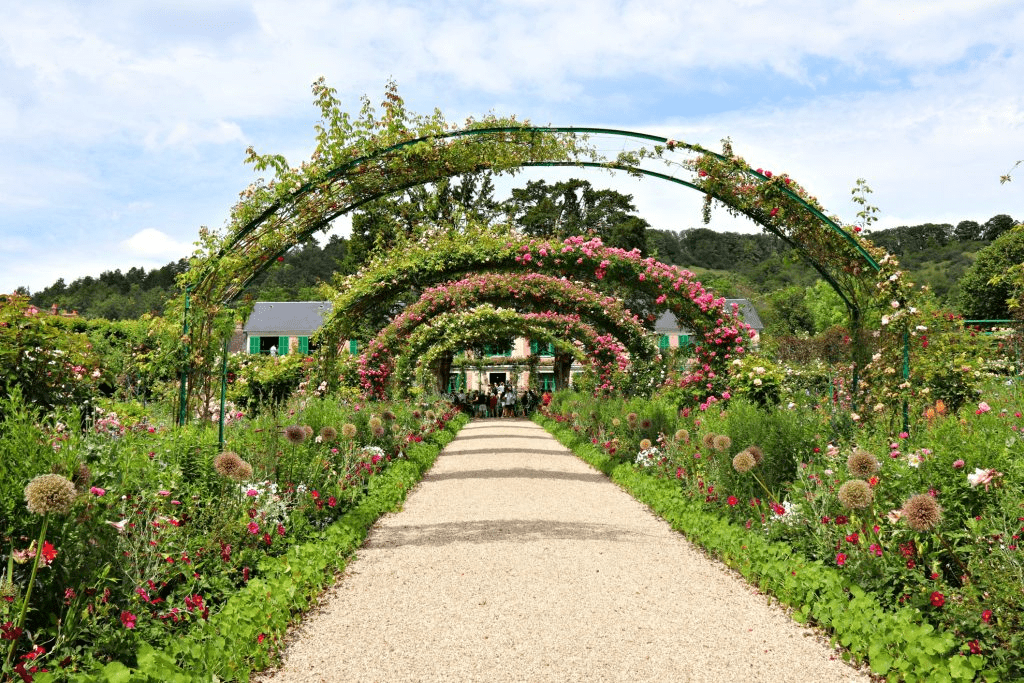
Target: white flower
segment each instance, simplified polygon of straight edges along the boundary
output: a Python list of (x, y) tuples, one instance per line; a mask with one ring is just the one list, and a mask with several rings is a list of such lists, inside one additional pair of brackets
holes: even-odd
[(883, 315), (881, 319), (881, 324), (884, 325), (888, 325), (889, 321), (890, 320), (888, 315)]

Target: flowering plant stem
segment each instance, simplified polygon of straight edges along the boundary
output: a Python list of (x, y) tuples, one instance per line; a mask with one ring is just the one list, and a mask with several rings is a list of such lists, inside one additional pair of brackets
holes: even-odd
[(23, 626), (31, 594), (39, 563), (43, 550), (43, 546), (48, 525), (49, 514), (43, 516), (43, 520), (38, 540), (36, 546), (36, 551), (30, 576), (19, 617), (16, 626), (15, 636), (12, 640), (5, 661), (4, 670), (8, 670), (13, 658), (20, 635), (20, 631)]

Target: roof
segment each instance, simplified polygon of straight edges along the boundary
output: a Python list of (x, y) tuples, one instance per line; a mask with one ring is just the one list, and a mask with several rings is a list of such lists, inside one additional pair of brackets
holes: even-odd
[[(748, 299), (725, 299), (724, 309), (731, 311), (732, 304), (736, 304), (740, 318), (751, 327), (759, 332), (763, 330), (764, 326), (756, 310)], [(665, 333), (690, 330), (685, 324), (680, 324), (671, 311), (666, 311), (656, 320), (654, 328), (656, 332)]]
[(302, 302), (257, 302), (243, 329), (247, 334), (274, 334), (291, 333), (304, 335), (312, 333), (322, 325), (325, 315), (331, 311), (333, 304), (329, 301), (304, 301)]

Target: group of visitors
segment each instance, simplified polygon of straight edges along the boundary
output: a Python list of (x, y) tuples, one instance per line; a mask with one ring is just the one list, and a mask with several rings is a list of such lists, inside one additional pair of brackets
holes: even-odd
[(520, 390), (510, 384), (492, 383), (488, 389), (468, 392), (461, 388), (454, 396), (455, 404), (467, 414), (477, 417), (507, 417), (528, 416), (540, 405), (547, 405), (551, 399), (551, 393), (546, 391), (540, 397), (532, 389)]

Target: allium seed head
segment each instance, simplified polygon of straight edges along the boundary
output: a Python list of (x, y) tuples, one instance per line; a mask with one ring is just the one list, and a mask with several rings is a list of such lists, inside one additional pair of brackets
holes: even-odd
[(614, 427), (616, 427), (620, 426), (621, 422), (622, 421), (618, 418), (613, 418), (611, 422)]
[(873, 491), (866, 481), (859, 479), (853, 479), (844, 483), (840, 488), (838, 492), (838, 497), (841, 504), (848, 509), (864, 509), (870, 506), (873, 501)]
[(304, 442), (307, 436), (305, 429), (299, 425), (292, 425), (285, 428), (285, 438), (294, 445), (298, 445)]
[(626, 418), (629, 425), (635, 427), (638, 421), (638, 415), (634, 412), (630, 412)]
[(412, 415), (413, 419), (419, 419), (423, 416), (422, 415), (421, 411), (417, 409), (418, 410), (413, 410)]
[(382, 415), (385, 420), (389, 421), (393, 421), (396, 419), (396, 415), (390, 410), (385, 410)]
[(0, 598), (8, 598), (17, 599), (18, 595), (18, 587), (8, 578), (4, 578), (0, 583)]
[(641, 440), (639, 445), (641, 450), (646, 450), (652, 447), (652, 442), (646, 438)]
[(676, 441), (685, 443), (689, 441), (689, 432), (685, 429), (680, 429), (675, 432), (674, 439)]
[(74, 484), (64, 476), (57, 474), (44, 474), (36, 477), (30, 481), (24, 490), (24, 494), (29, 512), (41, 515), (45, 515), (52, 512), (63, 514), (69, 512), (77, 495)]
[(716, 435), (711, 432), (704, 434), (701, 441), (704, 449), (709, 450), (714, 450), (714, 442)]
[(313, 428), (311, 426), (307, 425), (303, 425), (302, 427), (305, 433), (305, 435), (307, 439), (313, 436), (314, 432)]
[(378, 427), (382, 427), (382, 422), (380, 418), (373, 416), (368, 421), (368, 425), (371, 431), (376, 431)]
[(754, 458), (747, 449), (736, 454), (733, 459), (733, 466), (736, 471), (741, 473), (745, 473), (751, 470), (757, 464)]
[(386, 434), (386, 429), (381, 425), (379, 425), (373, 429), (373, 435), (379, 438)]
[(725, 434), (715, 435), (713, 442), (713, 448), (718, 451), (724, 451), (728, 450), (732, 443), (731, 438)]
[(357, 432), (357, 429), (355, 425), (351, 423), (347, 423), (342, 426), (342, 435), (347, 439), (351, 439), (355, 437)]
[(431, 410), (427, 410), (425, 414), (425, 418), (429, 421), (432, 421), (436, 420), (436, 414)]
[(324, 426), (320, 431), (320, 436), (324, 442), (330, 442), (336, 439), (338, 434), (336, 429), (331, 426)]
[(220, 454), (214, 458), (213, 465), (216, 472), (222, 476), (229, 479), (240, 482), (248, 481), (252, 478), (253, 470), (250, 464), (245, 461), (236, 453), (228, 451)]
[(641, 421), (641, 428), (645, 430), (649, 429), (652, 427), (652, 423), (650, 419), (645, 419)]
[(866, 479), (874, 475), (880, 468), (880, 463), (874, 455), (860, 448), (854, 450), (847, 460), (847, 468), (851, 475), (858, 478)]
[(751, 454), (754, 459), (756, 464), (760, 464), (763, 460), (764, 456), (763, 452), (761, 448), (755, 445), (750, 445), (746, 450)]
[(901, 517), (913, 530), (921, 532), (930, 531), (936, 527), (941, 520), (942, 509), (932, 496), (925, 494), (916, 494), (906, 501), (901, 511)]

